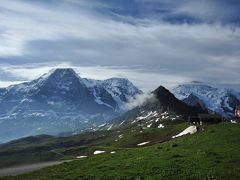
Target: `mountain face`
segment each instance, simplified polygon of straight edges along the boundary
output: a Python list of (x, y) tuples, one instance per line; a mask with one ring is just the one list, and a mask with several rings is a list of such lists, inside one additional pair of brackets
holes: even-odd
[(80, 77), (75, 73), (73, 69), (55, 69), (35, 80), (6, 88), (0, 88), (0, 142), (8, 141), (17, 138), (31, 135), (46, 134), (55, 135), (64, 132), (70, 132), (77, 129), (94, 128), (110, 119), (119, 115), (122, 111), (122, 107), (129, 101), (142, 92), (126, 79), (116, 78), (108, 79), (103, 81), (86, 79)]
[(198, 106), (190, 106), (183, 102), (179, 100), (168, 90), (162, 86), (161, 86), (155, 90), (150, 94), (148, 99), (141, 105), (125, 113), (121, 116), (115, 119), (108, 123), (105, 127), (109, 130), (115, 127), (123, 127), (129, 125), (137, 126), (141, 122), (143, 128), (148, 128), (153, 127), (164, 128), (164, 121), (183, 120), (188, 118), (188, 116), (197, 116), (198, 113), (207, 113), (203, 109)]
[(190, 94), (187, 98), (183, 99), (182, 101), (191, 106), (198, 106), (202, 108), (202, 109), (206, 109), (207, 110), (207, 108), (205, 106), (204, 102), (199, 98), (195, 95), (194, 94)]
[(215, 112), (223, 116), (228, 119), (230, 119), (233, 117), (233, 113), (234, 109), (236, 106), (240, 105), (240, 93), (234, 90), (226, 88), (215, 87), (201, 83), (202, 82), (194, 82), (186, 84), (180, 85), (176, 87), (172, 90), (173, 94), (179, 99), (184, 101), (185, 102), (190, 105), (197, 105), (197, 104), (209, 110), (209, 112)]

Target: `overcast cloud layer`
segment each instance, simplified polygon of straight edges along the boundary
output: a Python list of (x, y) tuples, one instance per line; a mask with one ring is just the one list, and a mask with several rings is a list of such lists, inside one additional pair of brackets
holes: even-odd
[(62, 67), (74, 67), (81, 76), (100, 79), (104, 79), (112, 76), (127, 77), (143, 89), (152, 89), (161, 84), (170, 87), (177, 84), (194, 80), (216, 83), (227, 83), (238, 84), (240, 73), (240, 31), (239, 27), (240, 17), (240, 0), (204, 0), (200, 1), (180, 0), (93, 0), (89, 1), (79, 0), (0, 0), (0, 86), (6, 86), (12, 83), (30, 80), (46, 72), (51, 68)]

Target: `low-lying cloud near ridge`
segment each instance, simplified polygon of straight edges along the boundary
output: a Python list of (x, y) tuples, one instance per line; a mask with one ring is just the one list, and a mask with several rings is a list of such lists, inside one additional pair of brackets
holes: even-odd
[(121, 108), (124, 110), (130, 110), (134, 108), (135, 107), (143, 105), (143, 103), (145, 103), (147, 101), (152, 99), (153, 98), (153, 94), (147, 93), (143, 93), (145, 94), (138, 95), (133, 99), (128, 102), (129, 103), (124, 104), (124, 107)]

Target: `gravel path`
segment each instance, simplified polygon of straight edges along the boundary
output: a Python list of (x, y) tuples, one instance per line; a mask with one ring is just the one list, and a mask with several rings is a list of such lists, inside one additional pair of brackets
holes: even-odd
[(28, 165), (24, 165), (15, 167), (11, 167), (2, 169), (0, 169), (0, 177), (9, 176), (13, 176), (26, 173), (30, 172), (43, 168), (50, 166), (58, 165), (63, 163), (65, 162), (69, 162), (73, 160), (67, 160), (65, 161), (57, 161), (47, 162), (39, 163)]

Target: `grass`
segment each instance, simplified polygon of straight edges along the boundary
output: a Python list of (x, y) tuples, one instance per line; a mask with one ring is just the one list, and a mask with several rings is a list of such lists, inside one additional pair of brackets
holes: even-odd
[[(66, 163), (56, 166), (43, 169), (30, 173), (14, 177), (9, 177), (5, 179), (32, 179), (36, 180), (41, 179), (122, 179), (205, 179), (240, 179), (240, 126), (235, 124), (223, 123), (222, 124), (210, 125), (201, 132), (193, 135), (189, 135), (162, 143), (157, 143), (157, 137), (154, 145), (138, 148), (136, 147), (128, 148), (128, 146), (133, 144), (134, 138), (138, 139), (136, 142), (140, 141), (138, 134), (129, 134), (129, 143), (124, 141), (111, 147), (93, 147), (88, 150), (89, 155), (97, 148), (101, 150), (105, 149), (108, 153), (99, 155), (92, 155), (87, 158)], [(111, 150), (116, 150), (116, 154), (109, 154)], [(157, 134), (158, 130), (154, 129), (153, 134)], [(152, 130), (149, 130), (144, 133), (148, 134)], [(140, 139), (142, 141), (150, 136), (144, 136), (145, 139)], [(121, 143), (126, 147), (119, 147)]]
[[(44, 135), (37, 136), (33, 137), (29, 137), (7, 143), (0, 146), (0, 168), (4, 168), (12, 166), (27, 164), (65, 159), (70, 159), (75, 157), (79, 155), (79, 153), (86, 155), (91, 154), (93, 150), (99, 146), (110, 147), (124, 148), (129, 147), (135, 147), (139, 143), (150, 140), (152, 144), (169, 140), (172, 134), (176, 134), (182, 130), (187, 126), (187, 123), (181, 123), (179, 124), (171, 124), (166, 128), (162, 129), (152, 128), (144, 130), (142, 133), (139, 133), (139, 128), (127, 128), (109, 131), (90, 132), (72, 136), (66, 137), (56, 137)], [(119, 140), (119, 135), (123, 135), (122, 139)], [(115, 141), (117, 138), (119, 141)]]
[(124, 134), (125, 138), (119, 139), (116, 143), (116, 141), (112, 143), (112, 146), (121, 147), (136, 147), (136, 145), (143, 142), (150, 141), (150, 144), (154, 144), (164, 142), (170, 140), (173, 135), (175, 135), (179, 133), (188, 126), (189, 126), (188, 123), (182, 123), (178, 124), (170, 124), (168, 125), (164, 128), (152, 128), (146, 129), (141, 133), (138, 132), (140, 131), (135, 131)]

